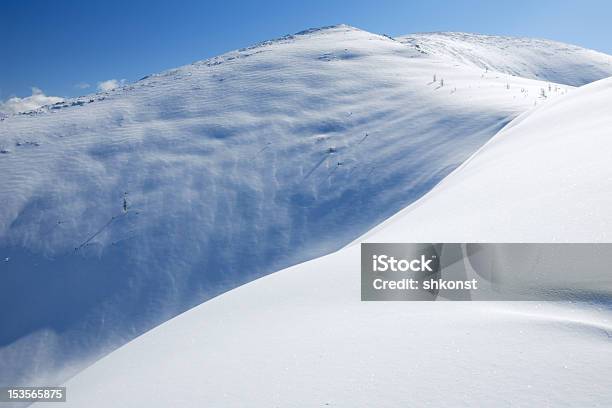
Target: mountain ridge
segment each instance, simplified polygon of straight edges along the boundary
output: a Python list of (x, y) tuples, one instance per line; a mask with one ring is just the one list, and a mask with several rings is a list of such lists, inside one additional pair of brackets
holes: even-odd
[(450, 59), (456, 62), (526, 78), (537, 79), (568, 85), (579, 86), (601, 79), (612, 76), (612, 57), (604, 53), (579, 46), (552, 40), (523, 37), (501, 36), (459, 32), (434, 32), (409, 34), (396, 37), (398, 41), (416, 48), (429, 55)]
[[(341, 23), (327, 26), (309, 28), (292, 34), (287, 34), (273, 39), (261, 41), (252, 45), (228, 51), (222, 54), (159, 72), (146, 75), (140, 79), (131, 83), (120, 86), (113, 90), (94, 93), (68, 98), (53, 105), (44, 105), (37, 109), (16, 114), (35, 114), (39, 109), (47, 110), (54, 106), (81, 106), (91, 99), (98, 100), (102, 96), (112, 95), (114, 91), (121, 89), (129, 89), (139, 86), (139, 82), (152, 78), (170, 76), (180, 70), (199, 65), (216, 65), (239, 58), (244, 57), (244, 53), (284, 42), (291, 41), (313, 35), (324, 35), (340, 31), (351, 31), (367, 33), (391, 40), (414, 46), (421, 52), (434, 56), (446, 55), (439, 50), (432, 49), (434, 45), (449, 46), (436, 40), (438, 37), (452, 39), (457, 37), (464, 39), (464, 46), (476, 40), (504, 41), (510, 44), (524, 42), (532, 47), (537, 43), (538, 48), (545, 49), (553, 45), (562, 50), (567, 50), (594, 53), (599, 58), (592, 61), (594, 69), (600, 64), (606, 65), (600, 72), (590, 74), (587, 81), (578, 82), (572, 81), (551, 81), (569, 85), (580, 85), (612, 75), (612, 57), (605, 53), (580, 46), (549, 39), (518, 36), (494, 35), (455, 31), (444, 31), (418, 32), (394, 37), (383, 34), (374, 34), (347, 24)], [(479, 63), (468, 59), (469, 62), (480, 68), (498, 69), (503, 73), (521, 76), (520, 72), (507, 67), (481, 62)], [(549, 80), (545, 77), (541, 78), (528, 74), (525, 78)], [(490, 48), (495, 49), (496, 45), (488, 44)]]

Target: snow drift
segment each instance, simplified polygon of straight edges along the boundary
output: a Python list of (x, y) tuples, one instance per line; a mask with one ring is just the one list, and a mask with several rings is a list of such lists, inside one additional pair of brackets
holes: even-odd
[[(238, 406), (242, 405), (295, 407), (308, 406), (475, 406), (610, 406), (612, 402), (608, 381), (612, 372), (610, 304), (587, 304), (524, 302), (360, 302), (359, 245), (352, 245), (333, 254), (289, 268), (230, 291), (171, 320), (127, 344), (68, 381), (69, 406), (165, 407), (170, 405), (193, 406)], [(610, 242), (612, 226), (609, 161), (611, 118), (606, 109), (612, 102), (612, 78), (586, 86), (517, 119), (428, 194), (358, 241), (463, 242), (473, 241)]]
[(390, 242), (406, 240), (406, 234), (420, 242), (436, 242), (442, 234), (447, 242), (612, 242), (612, 195), (609, 188), (612, 176), (609, 160), (611, 144), (612, 115), (609, 108), (612, 97), (612, 77), (576, 89), (571, 94), (546, 104), (514, 120), (452, 174), (447, 177), (428, 194), (367, 234), (362, 238)]

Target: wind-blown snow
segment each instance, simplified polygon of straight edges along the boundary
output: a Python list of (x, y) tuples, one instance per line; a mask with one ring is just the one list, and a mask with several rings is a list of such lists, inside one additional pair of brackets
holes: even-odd
[(399, 37), (396, 39), (426, 54), (449, 59), (461, 64), (465, 64), (517, 76), (578, 86), (612, 76), (612, 57), (603, 53), (573, 45), (548, 40), (516, 37), (507, 37), (450, 32), (412, 34)]
[(397, 41), (344, 25), (289, 36), (149, 77), (112, 91), (64, 101), (27, 114), (8, 117), (0, 122), (0, 204), (0, 318), (0, 360), (0, 383), (28, 382), (65, 376), (71, 365), (103, 354), (167, 319), (215, 295), (270, 272), (336, 250), (423, 195), (512, 119), (537, 105), (571, 92), (571, 87), (515, 77), (460, 64), (445, 58), (431, 57)]
[[(340, 407), (455, 406), (611, 406), (609, 379), (612, 374), (611, 313), (609, 305), (574, 305), (570, 303), (510, 302), (360, 302), (360, 246), (352, 245), (335, 253), (290, 268), (255, 281), (217, 297), (169, 321), (124, 346), (68, 381), (69, 406), (115, 407), (209, 406), (336, 406)], [(465, 164), (424, 197), (363, 238), (373, 242), (398, 241), (439, 242), (500, 241), (609, 242), (611, 229), (609, 152), (612, 144), (608, 133), (612, 120), (604, 108), (612, 103), (612, 79), (592, 84), (515, 120)]]
[[(546, 104), (514, 120), (457, 170), (442, 181), (428, 194), (363, 237), (374, 242), (392, 242), (406, 238), (406, 231), (410, 230), (410, 238), (420, 242), (436, 242), (437, 237), (443, 234), (447, 242), (496, 242), (502, 237), (504, 242), (612, 242), (612, 171), (609, 158), (611, 143), (612, 115), (609, 108), (612, 97), (612, 78), (590, 84), (575, 90), (569, 95)], [(511, 222), (499, 222), (503, 213)]]

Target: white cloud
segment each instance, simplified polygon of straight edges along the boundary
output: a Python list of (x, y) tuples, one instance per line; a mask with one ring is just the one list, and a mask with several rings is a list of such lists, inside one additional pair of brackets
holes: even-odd
[(75, 87), (79, 89), (86, 89), (90, 87), (91, 85), (88, 83), (84, 82), (80, 82), (76, 84), (75, 83)]
[(124, 79), (119, 80), (115, 79), (111, 79), (101, 82), (99, 82), (97, 86), (99, 91), (109, 91), (114, 89), (124, 84), (126, 80)]
[(0, 103), (0, 113), (8, 114), (12, 114), (34, 110), (42, 106), (51, 104), (63, 101), (63, 98), (59, 97), (45, 95), (39, 88), (33, 87), (32, 90), (32, 95), (24, 98), (14, 97)]

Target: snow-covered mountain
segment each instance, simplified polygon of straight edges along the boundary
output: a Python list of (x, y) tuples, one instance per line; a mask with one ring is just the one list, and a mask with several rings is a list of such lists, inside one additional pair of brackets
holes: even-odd
[[(66, 383), (71, 397), (67, 406), (107, 407), (224, 406), (328, 406), (346, 407), (449, 406), (611, 406), (609, 379), (612, 374), (612, 313), (608, 304), (580, 305), (569, 303), (520, 302), (360, 302), (360, 249), (356, 243), (330, 255), (264, 277), (213, 299), (152, 330), (94, 364)], [(468, 242), (472, 241), (609, 242), (612, 234), (610, 153), (612, 117), (606, 109), (612, 102), (612, 78), (589, 85), (516, 119), (470, 159), (424, 197), (357, 242)]]
[[(344, 25), (296, 34), (155, 75), (113, 91), (64, 101), (26, 114), (9, 116), (0, 122), (0, 260), (0, 384), (56, 380), (171, 317), (215, 295), (273, 271), (337, 250), (423, 195), (518, 115), (572, 92), (572, 87), (490, 71), (443, 56), (426, 54), (407, 44)], [(558, 78), (560, 83), (572, 83), (574, 73), (567, 70), (568, 78)], [(497, 45), (490, 40), (491, 54)], [(572, 64), (581, 56), (572, 54)]]
[(426, 54), (451, 59), (459, 63), (527, 78), (537, 79), (576, 86), (583, 85), (612, 75), (612, 57), (606, 54), (576, 46), (549, 40), (528, 38), (508, 37), (452, 32), (440, 32), (438, 33), (422, 33), (399, 36), (398, 40)]

